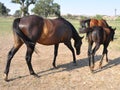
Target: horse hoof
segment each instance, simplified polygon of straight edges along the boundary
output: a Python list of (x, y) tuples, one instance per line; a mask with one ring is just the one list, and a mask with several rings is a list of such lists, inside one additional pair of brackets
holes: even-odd
[(94, 68), (92, 67), (90, 67), (90, 70), (93, 74), (94, 72)]
[(100, 67), (99, 65), (99, 69), (102, 69), (101, 65)]
[(106, 62), (108, 63), (109, 61), (107, 58)]
[(4, 80), (8, 82), (8, 77), (5, 73), (3, 77), (4, 79)]
[(35, 73), (31, 73), (31, 75), (33, 75), (35, 77), (40, 77)]
[(102, 69), (101, 63), (99, 66), (99, 69)]
[(91, 73), (94, 74), (94, 70), (92, 69), (90, 69)]
[(56, 69), (58, 68), (56, 66), (52, 66)]
[(72, 63), (74, 64), (72, 65), (77, 66), (77, 63), (75, 62)]
[(33, 76), (38, 78), (40, 77), (36, 74), (33, 75)]
[(53, 67), (56, 69), (57, 68), (55, 64), (53, 64)]

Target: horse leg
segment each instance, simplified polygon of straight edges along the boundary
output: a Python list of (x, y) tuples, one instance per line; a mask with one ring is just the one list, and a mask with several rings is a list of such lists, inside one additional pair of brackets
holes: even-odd
[(93, 43), (94, 42), (90, 42), (89, 40), (88, 51), (88, 57), (90, 70), (92, 71), (91, 68), (91, 51)]
[(33, 67), (32, 69), (31, 59), (34, 49), (35, 45), (30, 45), (32, 46), (28, 45), (27, 46), (26, 59), (27, 64), (29, 71), (31, 75), (35, 75), (36, 77), (36, 74), (34, 72)]
[[(104, 56), (104, 53), (103, 53), (100, 61), (99, 68), (101, 69)], [(104, 52), (104, 51), (103, 50), (103, 52)]]
[(57, 58), (59, 44), (55, 44), (54, 47), (54, 58), (53, 63), (53, 67), (56, 68), (56, 56)]
[(108, 61), (108, 52), (107, 48), (109, 43), (103, 47), (105, 47), (106, 59), (107, 63)]
[(15, 43), (13, 47), (11, 49), (8, 54), (6, 66), (4, 73), (5, 73), (5, 77), (4, 80), (7, 81), (8, 81), (8, 75), (11, 61), (16, 52), (17, 52), (22, 45), (24, 43), (20, 42), (19, 43)]
[(71, 50), (73, 57), (73, 63), (76, 64), (76, 59), (74, 50), (72, 46), (71, 41), (63, 43)]
[(92, 64), (91, 69), (93, 72), (95, 64), (94, 56), (97, 50), (99, 49), (100, 45), (101, 44), (97, 43), (96, 44), (92, 52)]
[(106, 48), (106, 62), (110, 61), (108, 59), (108, 50)]
[(107, 52), (108, 54), (107, 46), (109, 45), (104, 45), (104, 47), (101, 59), (99, 66), (100, 69), (102, 66), (103, 59), (105, 54), (106, 54), (106, 60), (108, 63), (108, 59)]

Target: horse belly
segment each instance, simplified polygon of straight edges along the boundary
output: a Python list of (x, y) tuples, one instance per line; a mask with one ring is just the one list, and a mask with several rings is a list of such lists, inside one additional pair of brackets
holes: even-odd
[(56, 38), (47, 38), (43, 39), (41, 37), (38, 41), (39, 44), (48, 45), (52, 45), (56, 44), (61, 43), (61, 40)]
[(60, 43), (64, 43), (65, 42), (70, 41), (71, 37), (69, 36), (70, 37), (66, 36), (62, 36), (62, 37), (58, 35), (58, 36), (45, 37), (43, 38), (44, 37), (39, 38), (38, 43), (45, 45), (52, 45)]
[(39, 45), (40, 44), (47, 45), (53, 45), (59, 43), (60, 43), (60, 42), (54, 39), (48, 38), (50, 39), (45, 38), (47, 39), (42, 39), (38, 40)]

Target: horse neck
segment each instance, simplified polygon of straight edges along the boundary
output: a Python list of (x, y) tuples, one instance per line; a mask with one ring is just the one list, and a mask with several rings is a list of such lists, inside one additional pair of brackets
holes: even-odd
[(71, 27), (72, 33), (72, 37), (75, 41), (75, 42), (79, 40), (80, 38), (80, 37), (77, 32), (74, 26), (69, 22), (63, 18), (59, 18), (63, 20), (64, 20), (66, 24), (67, 24)]
[(104, 22), (106, 25), (106, 27), (109, 27), (108, 23), (104, 20)]

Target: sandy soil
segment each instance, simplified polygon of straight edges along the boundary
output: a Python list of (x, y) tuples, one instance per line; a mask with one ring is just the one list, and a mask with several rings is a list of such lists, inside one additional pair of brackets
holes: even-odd
[[(72, 55), (70, 51), (64, 44), (60, 44), (59, 51), (56, 64), (57, 64), (58, 69), (54, 69), (52, 66), (53, 56), (53, 46), (48, 46), (38, 45), (38, 43), (36, 47), (39, 51), (39, 55), (38, 55), (34, 53), (33, 56), (32, 61), (33, 67), (36, 73), (38, 74), (39, 78), (36, 78), (30, 75), (27, 66), (25, 59), (26, 48), (24, 44), (16, 54), (12, 60), (9, 76), (9, 82), (5, 82), (3, 79), (3, 74), (6, 62), (7, 54), (13, 44), (13, 37), (10, 35), (5, 35), (1, 37), (0, 38), (0, 90), (119, 90), (120, 88), (120, 51), (119, 51), (112, 47), (113, 45), (114, 47), (114, 42), (110, 43), (108, 56), (109, 54), (109, 63), (108, 63), (104, 60), (103, 66), (104, 66), (102, 70), (100, 70), (95, 73), (94, 74), (90, 72), (88, 65), (87, 52), (87, 41), (83, 39), (83, 44), (81, 50), (81, 54), (77, 56), (76, 55), (77, 61), (77, 66), (74, 66), (72, 62)], [(96, 61), (95, 69), (97, 69), (102, 50), (102, 45), (95, 57)]]

